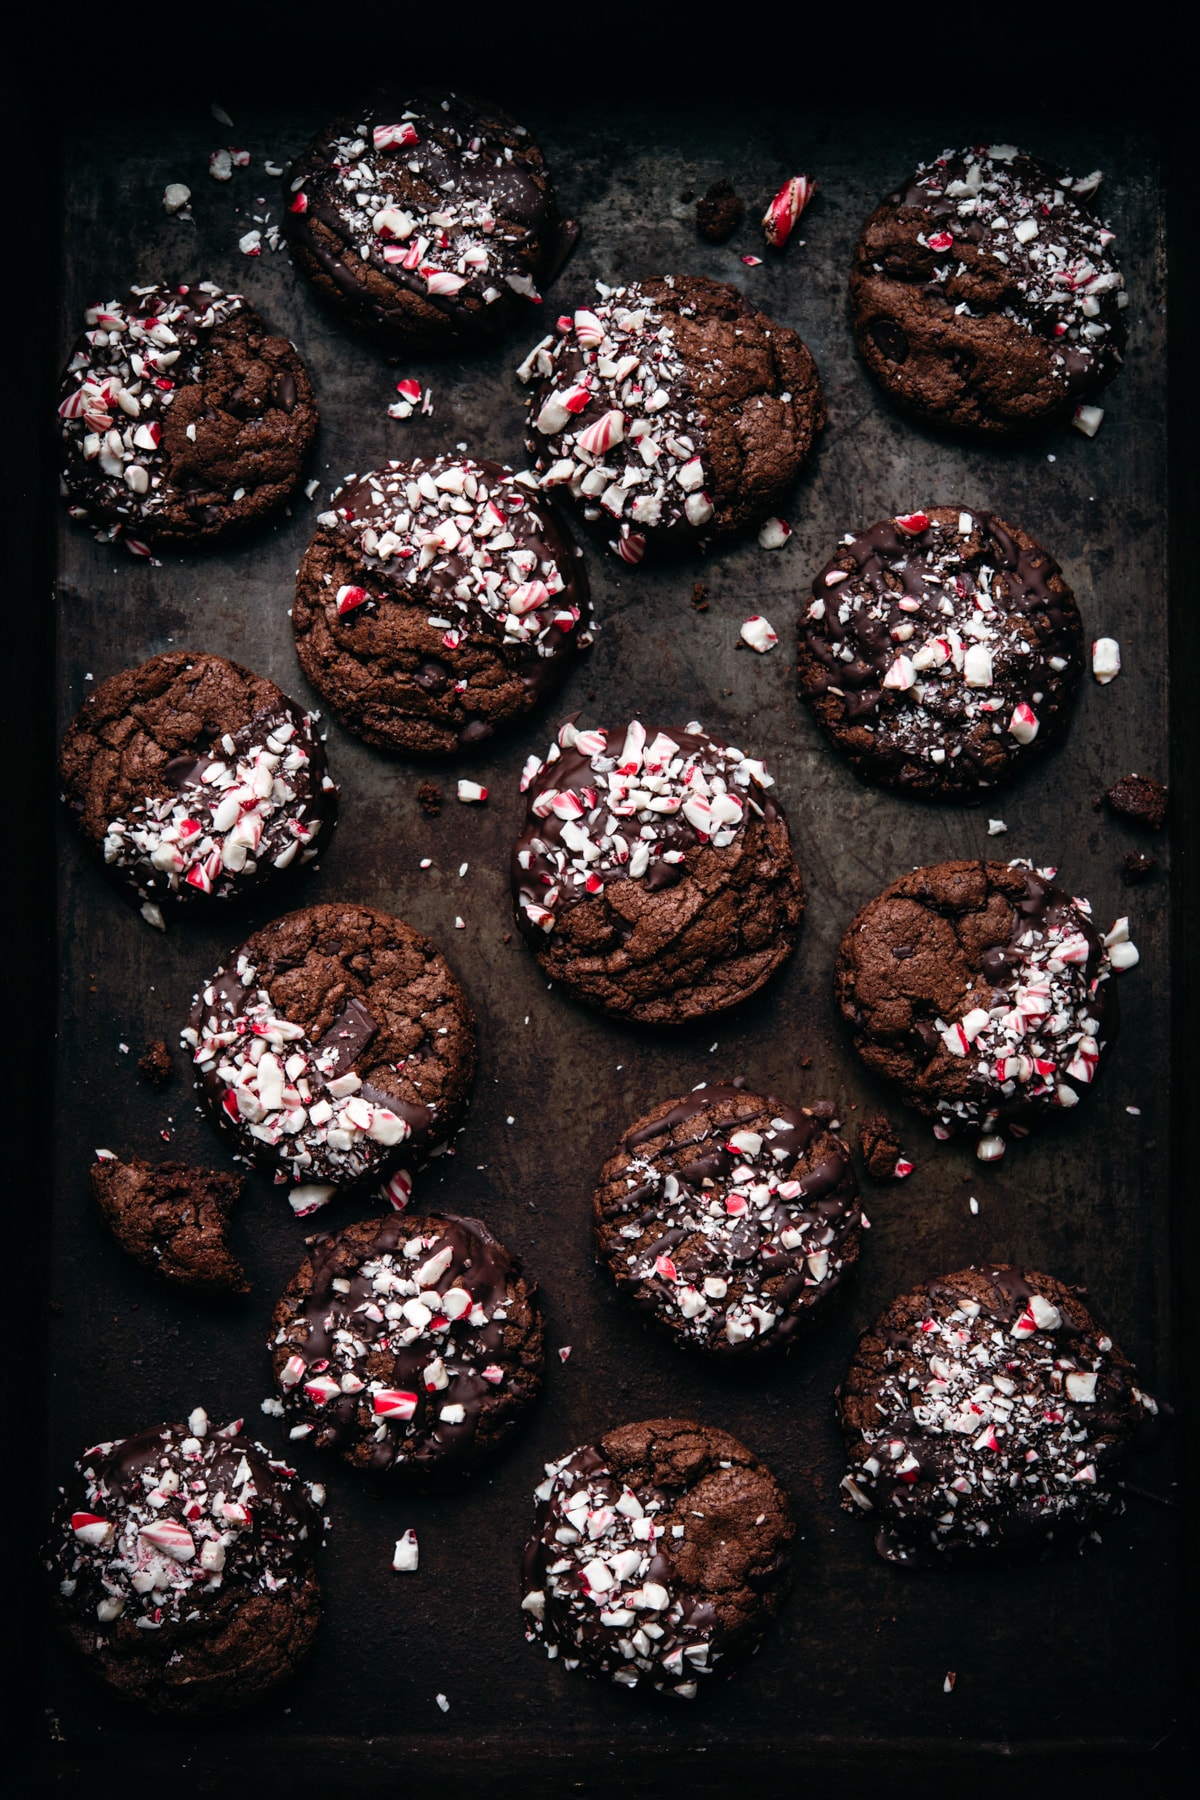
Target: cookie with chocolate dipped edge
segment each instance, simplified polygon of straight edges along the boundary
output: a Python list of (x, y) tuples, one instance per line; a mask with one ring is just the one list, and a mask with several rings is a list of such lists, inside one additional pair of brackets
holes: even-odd
[(798, 335), (758, 310), (734, 288), (699, 276), (659, 277), (601, 292), (601, 298), (576, 310), (532, 350), (517, 372), (529, 386), (526, 444), (544, 488), (569, 494), (579, 514), (622, 560), (635, 565), (646, 555), (701, 551), (758, 523), (775, 510), (807, 461), (826, 416), (814, 360)]
[(306, 551), (299, 571), (292, 618), (298, 656), (306, 677), (346, 728), (378, 747), (428, 754), (450, 754), (483, 742), (498, 728), (521, 719), (561, 684), (580, 650), (591, 644), (589, 594), (585, 566), (550, 501), (530, 475), (516, 475), (504, 465), (457, 455), (389, 462), (336, 493)]
[(1074, 898), (1027, 862), (961, 861), (922, 867), (900, 878), (862, 908), (843, 936), (836, 961), (835, 993), (866, 1068), (897, 1085), (905, 1102), (934, 1121), (935, 1136), (946, 1138), (961, 1130), (974, 1139), (981, 1161), (1003, 1156), (1007, 1142), (1055, 1120), (1085, 1097), (1117, 1033), (1118, 1015), (1112, 975), (1138, 961), (1123, 919), (1103, 938), (1092, 923), (1090, 903)]
[(317, 1447), (335, 1449), (351, 1466), (373, 1474), (419, 1480), (471, 1471), (509, 1435), (538, 1394), (543, 1370), (543, 1324), (534, 1283), (480, 1221), (445, 1214), (413, 1217), (407, 1213), (361, 1223), (311, 1241), (307, 1257), (274, 1311), (271, 1351), (275, 1375), (293, 1438), (300, 1434)]
[(311, 1212), (341, 1190), (392, 1186), (394, 1200), (405, 1203), (413, 1170), (447, 1141), (465, 1106), (476, 1058), (475, 1022), (464, 993), (433, 942), (391, 914), (360, 905), (339, 903), (310, 907), (275, 920), (249, 938), (199, 990), (182, 1040), (192, 1055), (201, 1107), (233, 1152), (275, 1172), (297, 1214)]
[(1111, 251), (1113, 236), (1091, 207), (1101, 173), (1075, 178), (1008, 145), (949, 151), (921, 167), (878, 206), (863, 226), (850, 277), (851, 312), (857, 345), (873, 377), (894, 402), (929, 423), (992, 439), (1013, 439), (1064, 420), (1118, 373), (1126, 340), (1123, 280)]
[(463, 350), (503, 335), (557, 273), (577, 242), (579, 226), (560, 217), (546, 160), (525, 129), (498, 107), (444, 90), (392, 90), (324, 126), (286, 170), (284, 229), (296, 261), (319, 297), (350, 324), (394, 350)]
[(58, 769), (68, 810), (86, 843), (150, 924), (161, 925), (173, 911), (207, 911), (293, 877), (327, 844), (337, 818), (338, 789), (329, 772), (315, 715), (307, 713), (268, 679), (222, 656), (173, 649), (98, 683), (65, 732)]
[(799, 688), (823, 731), (862, 781), (935, 800), (971, 801), (1018, 775), (1064, 734), (1084, 664), (1083, 631), (1076, 602), (1054, 559), (1028, 534), (983, 511), (946, 505), (899, 516), (847, 537), (817, 577), (800, 623)]
[(1158, 1407), (1137, 1387), (1134, 1368), (1082, 1302), (1083, 1292), (1047, 1275), (1009, 1265), (986, 1265), (956, 1272), (897, 1298), (861, 1340), (837, 1401), (850, 1465), (842, 1484), (848, 1511), (862, 1510), (877, 1523), (876, 1548), (884, 1560), (904, 1565), (1074, 1549), (1100, 1515), (1120, 1508), (1118, 1483), (1140, 1426)]
[(291, 342), (275, 334), (243, 297), (204, 282), (191, 286), (150, 285), (89, 309), (61, 383), (59, 404), (64, 492), (70, 517), (91, 526), (103, 542), (122, 538), (135, 553), (154, 547), (206, 547), (264, 519), (284, 502), (300, 482), (317, 429), (318, 412), (308, 371)]
[(782, 809), (772, 795), (773, 780), (761, 761), (712, 737), (695, 721), (682, 730), (656, 731), (635, 720), (618, 732), (563, 725), (544, 763), (528, 758), (521, 786), (530, 793), (527, 819), (511, 856), (515, 920), (546, 974), (578, 999), (616, 1016), (651, 1024), (680, 1024), (728, 1009), (755, 993), (793, 953), (804, 907), (804, 891)]
[(313, 1556), (320, 1540), (323, 1490), (304, 1486), (290, 1467), (241, 1434), (241, 1421), (211, 1432), (203, 1409), (196, 1409), (185, 1423), (164, 1425), (93, 1447), (82, 1455), (56, 1513), (45, 1554), (53, 1613), (60, 1632), (92, 1676), (111, 1692), (157, 1713), (186, 1719), (244, 1711), (278, 1689), (312, 1649), (322, 1605)]
[(536, 1489), (537, 1519), (522, 1564), (522, 1609), (528, 1641), (542, 1644), (549, 1657), (625, 1688), (646, 1687), (678, 1699), (692, 1699), (707, 1682), (732, 1674), (760, 1645), (787, 1592), (794, 1531), (786, 1494), (768, 1468), (738, 1440), (714, 1428), (686, 1420), (660, 1419), (625, 1425), (547, 1465), (547, 1479)]
[(243, 1269), (228, 1247), (225, 1236), (232, 1210), (243, 1194), (244, 1178), (173, 1161), (155, 1164), (136, 1156), (123, 1160), (105, 1154), (88, 1171), (92, 1193), (117, 1243), (137, 1262), (172, 1285), (203, 1297), (221, 1297), (250, 1291)]
[(836, 1133), (832, 1105), (802, 1108), (733, 1087), (713, 1086), (661, 1104), (630, 1126), (604, 1167), (593, 1201), (596, 1254), (623, 1293), (685, 1345), (729, 1361), (782, 1349), (820, 1320), (857, 1260), (861, 1219), (858, 1188), (848, 1147)]

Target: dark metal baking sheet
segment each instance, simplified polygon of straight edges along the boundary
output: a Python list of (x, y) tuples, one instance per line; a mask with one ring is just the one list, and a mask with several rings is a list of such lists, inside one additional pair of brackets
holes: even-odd
[[(432, 770), (328, 732), (344, 813), (331, 847), (293, 902), (350, 898), (389, 907), (438, 940), (479, 1014), (480, 1070), (465, 1131), (418, 1187), (416, 1200), (481, 1214), (542, 1280), (551, 1350), (544, 1400), (505, 1456), (458, 1496), (375, 1498), (342, 1466), (296, 1450), (299, 1467), (327, 1482), (332, 1531), (321, 1566), (327, 1607), (317, 1654), (265, 1712), (191, 1736), (130, 1714), (93, 1689), (51, 1644), (28, 1792), (131, 1766), (185, 1771), (199, 1793), (252, 1766), (371, 1794), (416, 1771), (452, 1793), (664, 1792), (809, 1771), (822, 1785), (948, 1765), (980, 1778), (1025, 1758), (1104, 1768), (1171, 1741), (1176, 1710), (1176, 1515), (1136, 1498), (1085, 1554), (1064, 1564), (908, 1575), (876, 1560), (868, 1527), (837, 1508), (841, 1458), (831, 1399), (857, 1332), (902, 1287), (979, 1257), (1014, 1258), (1082, 1283), (1151, 1388), (1170, 1381), (1167, 884), (1121, 887), (1118, 862), (1135, 837), (1093, 810), (1092, 797), (1129, 768), (1163, 773), (1167, 720), (1164, 225), (1159, 143), (1148, 130), (1079, 117), (1020, 121), (1029, 148), (1078, 170), (1106, 168), (1101, 206), (1116, 226), (1131, 295), (1129, 356), (1095, 440), (1065, 428), (1032, 447), (987, 451), (938, 438), (892, 413), (856, 361), (846, 318), (844, 273), (859, 222), (896, 177), (944, 144), (1012, 136), (1008, 115), (911, 110), (879, 121), (826, 106), (730, 102), (719, 108), (523, 104), (584, 238), (543, 307), (548, 320), (605, 281), (677, 269), (733, 281), (808, 341), (825, 384), (830, 426), (787, 510), (795, 533), (782, 554), (744, 542), (701, 563), (631, 570), (588, 547), (599, 633), (557, 707), (477, 757)], [(454, 446), (520, 461), (521, 392), (512, 374), (541, 321), (481, 358), (390, 365), (321, 312), (283, 252), (244, 259), (237, 238), (280, 200), (262, 160), (285, 161), (339, 97), (286, 106), (266, 92), (223, 131), (199, 104), (82, 119), (64, 140), (63, 349), (85, 304), (138, 280), (211, 278), (244, 291), (308, 358), (322, 410), (316, 499), (228, 551), (145, 563), (62, 524), (58, 568), (60, 727), (97, 679), (174, 644), (230, 654), (304, 697), (287, 618), (293, 574), (317, 512), (337, 479), (387, 458)], [(798, 953), (780, 979), (741, 1012), (680, 1036), (623, 1028), (550, 993), (511, 925), (505, 873), (522, 759), (577, 709), (589, 721), (693, 718), (767, 758), (788, 812), (810, 899)], [(133, 1063), (147, 1038), (174, 1038), (196, 983), (267, 911), (155, 933), (122, 906), (64, 829), (60, 846), (59, 1047), (47, 1483), (87, 1444), (204, 1405), (214, 1419), (242, 1414), (272, 1444), (265, 1324), (305, 1235), (269, 1182), (256, 1176), (232, 1234), (255, 1291), (229, 1310), (207, 1310), (144, 1279), (109, 1241), (89, 1202), (85, 1173), (96, 1146), (224, 1162), (193, 1106), (185, 1069), (161, 1097), (139, 1084)], [(1076, 588), (1088, 632), (1120, 638), (1125, 669), (1107, 690), (1086, 679), (1068, 739), (1020, 786), (978, 810), (926, 808), (859, 787), (794, 700), (792, 650), (801, 592), (842, 531), (934, 500), (992, 507), (1045, 541)], [(854, 1062), (830, 1001), (833, 949), (856, 907), (911, 864), (978, 854), (1029, 855), (1093, 900), (1100, 921), (1129, 911), (1143, 961), (1121, 984), (1122, 1035), (1104, 1079), (1082, 1113), (985, 1169), (875, 1089)], [(713, 1373), (631, 1319), (592, 1264), (588, 1219), (592, 1176), (626, 1122), (656, 1099), (737, 1074), (802, 1102), (830, 1096), (848, 1125), (881, 1100), (899, 1120), (916, 1171), (903, 1186), (866, 1187), (871, 1227), (854, 1290), (839, 1316), (777, 1366)], [(549, 1665), (521, 1641), (515, 1570), (543, 1460), (626, 1418), (692, 1414), (738, 1433), (771, 1463), (792, 1494), (800, 1527), (794, 1589), (775, 1632), (741, 1677), (690, 1706), (649, 1706)], [(728, 173), (754, 206), (798, 169), (818, 176), (821, 194), (785, 254), (750, 269), (736, 253), (763, 249), (751, 223), (721, 250), (698, 241), (687, 194)], [(395, 424), (385, 408), (402, 373), (433, 388), (433, 416)], [(736, 645), (748, 613), (765, 612), (782, 640), (765, 658)], [(208, 179), (208, 151), (228, 139), (253, 155), (224, 187)], [(421, 1544), (418, 1576), (390, 1572), (392, 1541), (413, 1525)], [(173, 179), (193, 188), (194, 225), (165, 216), (160, 194)], [(452, 785), (466, 771), (489, 784), (487, 808), (457, 806)], [(1163, 1452), (1138, 1469), (1138, 1485), (1169, 1496), (1172, 1471)], [(448, 796), (440, 819), (422, 817), (415, 788), (432, 773)], [(689, 603), (694, 579), (708, 584), (706, 612)], [(318, 1223), (349, 1222), (344, 1203)]]

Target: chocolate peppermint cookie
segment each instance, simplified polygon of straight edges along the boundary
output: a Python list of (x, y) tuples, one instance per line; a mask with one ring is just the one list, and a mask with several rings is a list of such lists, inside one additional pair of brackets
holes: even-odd
[(1064, 732), (1084, 664), (1083, 632), (1075, 600), (1054, 560), (1032, 537), (987, 513), (953, 506), (905, 514), (846, 538), (818, 576), (800, 626), (799, 689), (824, 731), (862, 780), (936, 800), (971, 800), (1018, 773)]
[(526, 130), (498, 108), (444, 91), (393, 91), (352, 115), (327, 124), (287, 169), (285, 229), (295, 257), (317, 294), (352, 324), (397, 350), (459, 349), (497, 337), (556, 274), (578, 238), (578, 226), (560, 219), (545, 158)]
[(532, 475), (516, 475), (500, 464), (447, 455), (428, 460), (394, 461), (339, 490), (320, 522), (299, 569), (293, 619), (298, 656), (307, 678), (348, 730), (383, 748), (444, 755), (481, 741), (502, 724), (521, 718), (561, 683), (577, 652), (590, 643), (588, 582), (582, 560)]
[(577, 998), (614, 1015), (656, 1025), (681, 1023), (730, 1008), (757, 991), (794, 951), (805, 895), (782, 810), (768, 791), (774, 784), (761, 761), (711, 737), (694, 721), (683, 730), (649, 732), (636, 718), (621, 734), (564, 724), (544, 763), (529, 757), (520, 785), (531, 792), (527, 820), (513, 851), (512, 880), (517, 923), (547, 974)]
[(836, 965), (836, 997), (867, 1069), (897, 1084), (906, 1103), (934, 1120), (935, 1135), (944, 1138), (961, 1129), (976, 1139), (976, 1154), (985, 1162), (1004, 1155), (1007, 1137), (1019, 1138), (1080, 1103), (1117, 1033), (1117, 1004), (1109, 977), (1139, 960), (1123, 918), (1102, 938), (1092, 924), (1091, 905), (1052, 884), (1053, 870), (1036, 870), (1027, 862), (952, 861), (915, 870), (899, 879), (861, 909), (842, 939)]
[(291, 1435), (337, 1451), (354, 1467), (377, 1474), (421, 1477), (471, 1470), (506, 1437), (539, 1392), (543, 1366), (543, 1327), (534, 1284), (479, 1220), (443, 1215), (412, 1217), (406, 1214), (364, 1222), (312, 1241), (305, 1262), (275, 1309), (272, 1359)]
[(64, 734), (59, 765), (65, 800), (84, 838), (152, 924), (162, 925), (165, 911), (239, 899), (313, 860), (334, 827), (338, 798), (313, 715), (307, 714), (269, 680), (219, 656), (173, 649), (99, 683)]
[(275, 335), (243, 298), (204, 282), (190, 287), (156, 284), (132, 289), (129, 299), (92, 306), (61, 382), (60, 401), (64, 485), (69, 514), (93, 527), (103, 542), (123, 538), (129, 548), (206, 546), (260, 520), (285, 500), (300, 480), (317, 428), (318, 414), (307, 369), (289, 340)]
[(312, 1646), (320, 1617), (320, 1592), (314, 1565), (324, 1491), (301, 1485), (293, 1470), (241, 1434), (240, 1420), (214, 1433), (202, 1408), (194, 1410), (185, 1424), (169, 1424), (91, 1448), (80, 1458), (45, 1549), (58, 1628), (93, 1676), (118, 1695), (162, 1714), (189, 1717), (245, 1710), (282, 1685)]
[(818, 1320), (857, 1259), (862, 1214), (849, 1150), (833, 1129), (833, 1107), (825, 1105), (802, 1109), (732, 1087), (713, 1086), (659, 1105), (629, 1128), (603, 1170), (593, 1203), (597, 1254), (623, 1292), (685, 1344), (727, 1359), (785, 1347)]
[(276, 920), (249, 938), (199, 991), (183, 1036), (196, 1065), (198, 1094), (209, 1120), (234, 1151), (276, 1172), (277, 1179), (294, 1184), (288, 1198), (297, 1213), (313, 1211), (342, 1189), (391, 1183), (396, 1204), (404, 1205), (411, 1183), (410, 1171), (446, 1142), (465, 1105), (476, 1057), (474, 1020), (464, 994), (434, 943), (398, 919), (371, 907), (339, 903), (310, 907)]
[(1135, 1385), (1135, 1371), (1083, 1304), (1082, 1292), (1046, 1275), (1012, 1266), (987, 1265), (958, 1271), (897, 1299), (862, 1337), (838, 1399), (850, 1467), (842, 1482), (847, 1509), (871, 1512), (879, 1520), (875, 1547), (888, 1562), (907, 1564), (1074, 1547), (1100, 1514), (1121, 1506), (1115, 1489), (1138, 1428), (1158, 1407)]
[(599, 301), (559, 320), (558, 333), (543, 337), (517, 372), (530, 385), (527, 445), (543, 487), (568, 491), (584, 518), (625, 562), (639, 563), (645, 553), (702, 550), (762, 520), (778, 505), (808, 458), (826, 415), (814, 360), (797, 334), (762, 314), (734, 288), (701, 277), (669, 276), (611, 289), (601, 288)]
[(1120, 366), (1125, 340), (1123, 280), (1110, 250), (1114, 238), (1089, 205), (1101, 179), (1099, 172), (1076, 179), (1008, 145), (945, 152), (920, 168), (871, 214), (858, 242), (849, 286), (857, 344), (872, 374), (893, 400), (928, 422), (984, 436), (1007, 439), (1055, 423), (1111, 381)]
[(137, 1262), (172, 1285), (206, 1298), (247, 1293), (250, 1288), (243, 1271), (224, 1239), (230, 1215), (245, 1186), (243, 1178), (174, 1161), (154, 1164), (135, 1156), (124, 1161), (104, 1152), (89, 1171), (91, 1191), (117, 1243)]
[(759, 1646), (786, 1593), (793, 1530), (786, 1495), (770, 1471), (734, 1437), (688, 1420), (665, 1419), (625, 1425), (547, 1466), (547, 1479), (536, 1489), (537, 1521), (523, 1559), (523, 1606), (528, 1640), (543, 1644), (548, 1656), (624, 1687), (648, 1686), (676, 1698), (693, 1699), (703, 1681), (729, 1674)]

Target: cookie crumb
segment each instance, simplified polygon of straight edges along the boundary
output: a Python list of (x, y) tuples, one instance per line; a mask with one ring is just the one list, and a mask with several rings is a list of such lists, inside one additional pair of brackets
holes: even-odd
[(1148, 879), (1159, 866), (1157, 858), (1142, 852), (1129, 852), (1124, 855), (1122, 866), (1122, 879), (1125, 885), (1132, 885)]
[(710, 186), (696, 205), (696, 219), (698, 232), (708, 243), (719, 244), (725, 243), (741, 223), (745, 214), (745, 201), (736, 193), (728, 178), (721, 178)]
[(859, 1122), (858, 1129), (861, 1152), (868, 1172), (877, 1180), (898, 1178), (896, 1172), (901, 1160), (901, 1149), (898, 1135), (890, 1120), (882, 1112), (869, 1115)]
[(147, 1041), (144, 1053), (138, 1058), (138, 1068), (141, 1075), (151, 1086), (160, 1089), (165, 1086), (174, 1078), (174, 1068), (169, 1049), (165, 1042), (159, 1040)]
[(1167, 786), (1157, 779), (1133, 773), (1121, 779), (1106, 791), (1103, 797), (1110, 809), (1119, 816), (1157, 831), (1161, 830), (1166, 818), (1168, 794)]
[(417, 792), (418, 803), (423, 813), (430, 818), (437, 817), (440, 813), (442, 805), (442, 793), (435, 783), (427, 780), (421, 783)]
[(696, 610), (702, 612), (708, 610), (708, 585), (701, 581), (696, 581), (693, 585), (691, 604)]

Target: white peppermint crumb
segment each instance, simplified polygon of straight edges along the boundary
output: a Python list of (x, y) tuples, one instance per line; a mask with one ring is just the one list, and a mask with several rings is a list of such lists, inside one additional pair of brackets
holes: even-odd
[(90, 672), (84, 675), (84, 682), (92, 682), (94, 679), (94, 675)]
[(428, 858), (425, 858), (420, 861), (419, 867), (426, 870), (432, 866), (432, 859)]
[(1125, 1110), (1129, 1115), (1137, 1117), (1141, 1115), (1141, 1110), (1139, 1107), (1132, 1105), (1128, 1105)]
[(446, 1714), (449, 1710), (449, 1702), (447, 1697), (442, 1693), (436, 1695), (436, 1703), (441, 1711)]
[(467, 873), (469, 866), (469, 862), (463, 862), (460, 866), (458, 872), (460, 879)]
[(564, 1363), (569, 1359), (572, 1350), (572, 1346), (568, 1345), (560, 1347), (558, 1353), (561, 1361)]
[(988, 819), (988, 836), (996, 836), (1007, 832), (1008, 828), (1006, 822), (1000, 819)]
[(320, 479), (314, 477), (305, 486), (305, 495), (310, 501), (321, 486)]
[(123, 1054), (128, 1054), (130, 1046), (124, 1042), (120, 1042), (118, 1046), (119, 1051)]
[(233, 121), (225, 109), (218, 102), (213, 101), (210, 106), (211, 115), (217, 122), (229, 128), (233, 128)]
[(265, 1415), (275, 1417), (282, 1417), (284, 1409), (282, 1403), (278, 1398), (271, 1396), (261, 1401), (260, 1409)]
[(456, 915), (454, 923), (456, 929), (465, 929), (465, 923), (462, 917)]
[(952, 1693), (956, 1679), (955, 1672), (947, 1672), (944, 1680), (943, 1691), (947, 1693)]
[(506, 1125), (512, 1126), (515, 1122), (515, 1117), (511, 1115), (506, 1117)]
[(1056, 461), (1056, 456), (1052, 454), (1048, 454), (1047, 459), (1048, 462), (1053, 463)]
[(969, 1207), (972, 1215), (977, 1216), (979, 1212), (979, 1204), (976, 1196), (969, 1196)]

